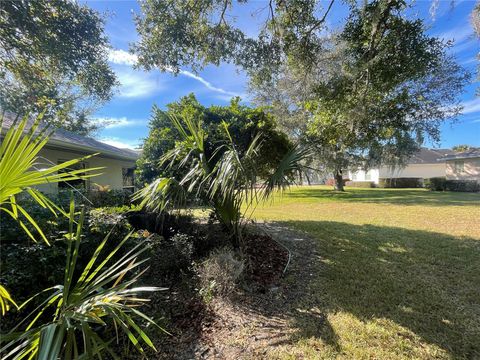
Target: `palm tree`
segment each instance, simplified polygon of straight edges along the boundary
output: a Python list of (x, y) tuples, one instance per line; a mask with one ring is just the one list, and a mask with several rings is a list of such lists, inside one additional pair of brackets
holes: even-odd
[(160, 178), (138, 191), (134, 196), (134, 200), (141, 200), (141, 205), (151, 210), (160, 212), (183, 205), (186, 195), (190, 193), (210, 203), (218, 219), (230, 232), (234, 246), (239, 246), (241, 241), (243, 220), (250, 209), (259, 201), (266, 200), (275, 189), (282, 189), (290, 185), (293, 181), (295, 172), (303, 170), (302, 160), (310, 155), (310, 150), (299, 146), (294, 146), (287, 152), (267, 179), (260, 179), (258, 175), (259, 171), (257, 164), (261, 152), (269, 150), (262, 148), (262, 133), (257, 134), (250, 143), (245, 152), (241, 153), (237, 149), (228, 129), (228, 125), (223, 122), (223, 128), (228, 139), (228, 143), (217, 148), (210, 155), (205, 148), (205, 139), (207, 135), (202, 128), (202, 123), (186, 116), (180, 120), (175, 117), (171, 117), (172, 123), (178, 131), (182, 139), (173, 149), (165, 154), (160, 160), (161, 165), (168, 169), (174, 167), (177, 173), (184, 173), (183, 168), (190, 167), (180, 179), (172, 178)]

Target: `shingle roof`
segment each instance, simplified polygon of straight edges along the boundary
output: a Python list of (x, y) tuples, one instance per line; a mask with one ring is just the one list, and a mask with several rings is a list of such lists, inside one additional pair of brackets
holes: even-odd
[(438, 163), (438, 160), (445, 157), (456, 153), (450, 149), (439, 149), (421, 148), (421, 150), (415, 154), (409, 159), (408, 164), (429, 164)]
[(472, 148), (468, 150), (461, 152), (451, 154), (441, 159), (444, 160), (462, 159), (471, 158), (475, 158), (480, 157), (480, 148)]
[[(127, 160), (137, 160), (139, 157), (139, 153), (133, 150), (119, 148), (103, 143), (92, 138), (83, 136), (61, 129), (55, 129), (49, 138), (49, 142), (46, 146), (60, 147), (69, 149), (80, 150), (89, 153), (96, 153), (98, 152), (109, 157), (117, 158)], [(8, 114), (3, 117), (2, 129), (9, 129), (12, 125), (14, 121), (14, 117)], [(26, 126), (26, 131), (31, 127), (31, 122)]]

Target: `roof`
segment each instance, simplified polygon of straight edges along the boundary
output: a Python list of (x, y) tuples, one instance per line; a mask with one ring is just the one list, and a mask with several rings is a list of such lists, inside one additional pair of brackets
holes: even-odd
[(439, 149), (421, 148), (419, 152), (415, 153), (408, 161), (408, 164), (429, 164), (438, 163), (438, 160), (445, 157), (445, 156), (449, 156), (456, 153), (450, 149)]
[[(85, 153), (99, 153), (103, 156), (118, 159), (135, 161), (140, 157), (139, 153), (133, 150), (115, 147), (101, 142), (89, 137), (84, 136), (62, 129), (56, 128), (49, 137), (47, 147), (52, 148), (64, 149), (77, 151)], [(9, 129), (12, 125), (14, 121), (13, 116), (6, 114), (3, 119), (2, 129)], [(28, 123), (25, 130), (26, 132), (30, 128), (33, 122), (34, 121)]]
[(476, 158), (480, 157), (480, 148), (470, 148), (469, 150), (461, 152), (457, 152), (444, 157), (444, 158), (440, 159), (444, 161), (448, 160), (463, 159), (472, 158)]

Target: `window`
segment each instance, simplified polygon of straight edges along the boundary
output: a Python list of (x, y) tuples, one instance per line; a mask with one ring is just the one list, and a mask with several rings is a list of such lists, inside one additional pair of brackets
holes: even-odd
[(464, 161), (460, 160), (456, 160), (458, 161), (455, 161), (454, 166), (455, 173), (459, 174), (464, 172)]
[[(87, 189), (87, 181), (84, 179), (74, 179), (76, 180), (63, 181), (58, 183), (58, 186), (59, 190), (65, 190), (74, 188), (79, 189)], [(85, 169), (88, 167), (88, 164), (84, 162), (80, 162), (75, 164), (74, 164), (67, 168), (60, 170), (60, 172), (67, 172), (76, 170)], [(58, 164), (61, 164), (69, 160), (58, 160)]]
[(134, 191), (134, 168), (122, 168), (122, 184), (123, 190), (128, 191), (126, 192), (133, 193)]

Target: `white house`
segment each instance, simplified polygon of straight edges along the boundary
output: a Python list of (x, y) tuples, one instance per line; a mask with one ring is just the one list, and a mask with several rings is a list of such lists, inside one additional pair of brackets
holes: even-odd
[(348, 172), (348, 178), (354, 181), (372, 181), (376, 184), (378, 184), (380, 178), (420, 178), (443, 177), (446, 175), (446, 162), (438, 161), (446, 156), (456, 154), (451, 149), (438, 149), (420, 148), (422, 149), (410, 158), (406, 166), (400, 167), (382, 166), (378, 168), (374, 168), (367, 171), (360, 169)]
[[(51, 136), (47, 144), (40, 153), (36, 166), (40, 171), (43, 167), (47, 167), (73, 159), (78, 158), (97, 153), (99, 154), (86, 160), (85, 162), (76, 164), (75, 168), (77, 169), (81, 167), (86, 168), (103, 167), (103, 169), (98, 171), (99, 175), (88, 179), (84, 181), (77, 180), (70, 183), (48, 184), (39, 186), (39, 189), (48, 193), (54, 193), (63, 188), (67, 189), (71, 186), (79, 187), (87, 189), (93, 189), (95, 184), (104, 186), (108, 185), (110, 189), (122, 189), (128, 191), (134, 191), (134, 172), (136, 161), (139, 156), (138, 152), (128, 149), (122, 149), (109, 145), (88, 137), (83, 136), (61, 129), (56, 129)], [(13, 125), (13, 119), (5, 116), (3, 120), (2, 129), (2, 133)]]

